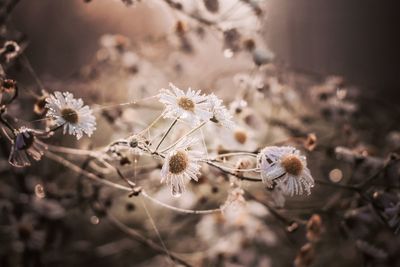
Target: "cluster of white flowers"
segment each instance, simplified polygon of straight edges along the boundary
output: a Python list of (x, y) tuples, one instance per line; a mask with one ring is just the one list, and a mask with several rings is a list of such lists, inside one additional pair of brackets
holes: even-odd
[[(38, 138), (47, 136), (59, 128), (63, 128), (64, 132), (75, 136), (79, 139), (85, 134), (90, 137), (96, 128), (96, 122), (92, 110), (83, 103), (82, 99), (75, 99), (70, 92), (56, 92), (46, 98), (47, 117), (52, 118), (56, 127), (47, 132), (43, 132), (22, 127), (16, 131), (11, 154), (9, 160), (12, 165), (19, 167), (30, 165), (29, 156), (36, 160), (40, 159), (46, 147)], [(183, 120), (193, 127), (203, 126), (200, 124), (210, 121), (225, 127), (234, 134), (237, 140), (243, 142), (248, 137), (240, 133), (232, 120), (232, 116), (217, 96), (213, 94), (207, 95), (189, 88), (186, 93), (170, 83), (170, 89), (162, 89), (159, 95), (159, 101), (166, 105), (163, 113), (163, 117)], [(269, 188), (275, 188), (286, 195), (301, 195), (305, 193), (310, 194), (314, 181), (307, 166), (305, 156), (301, 155), (299, 151), (293, 147), (279, 147), (273, 146), (264, 148), (257, 156), (257, 166), (262, 180)], [(185, 184), (192, 180), (197, 181), (200, 174), (201, 163), (207, 160), (203, 152), (191, 148), (199, 141), (184, 135), (177, 142), (158, 154), (164, 161), (161, 171), (161, 182), (169, 185), (173, 196), (180, 197), (185, 190)], [(131, 146), (138, 150), (137, 144)], [(127, 143), (133, 143), (129, 139)]]
[(223, 101), (213, 94), (207, 95), (201, 94), (201, 90), (195, 91), (189, 88), (186, 93), (171, 83), (170, 84), (170, 89), (162, 89), (159, 95), (159, 99), (161, 103), (165, 104), (164, 118), (178, 118), (183, 120), (192, 125), (196, 125), (204, 121), (211, 121), (229, 128), (233, 127), (232, 116), (222, 103)]
[[(244, 142), (246, 136), (237, 131), (233, 130), (237, 128), (232, 121), (232, 116), (226, 108), (222, 104), (222, 100), (213, 94), (207, 95), (201, 94), (201, 90), (195, 91), (189, 88), (186, 93), (170, 83), (170, 89), (162, 89), (159, 95), (159, 101), (165, 105), (165, 109), (163, 113), (164, 118), (180, 119), (188, 123), (193, 127), (205, 122), (210, 121), (217, 123), (227, 128), (232, 131), (238, 140)], [(258, 168), (262, 181), (270, 188), (274, 187), (285, 195), (301, 195), (304, 193), (310, 194), (311, 189), (314, 185), (314, 181), (306, 164), (306, 158), (300, 154), (298, 150), (292, 147), (277, 147), (273, 146), (264, 148), (258, 155)], [(202, 153), (189, 149), (194, 143), (193, 139), (183, 138), (165, 157), (163, 167), (161, 171), (161, 182), (165, 182), (171, 186), (172, 195), (179, 197), (185, 189), (185, 181), (193, 180), (197, 181), (200, 173), (200, 161), (205, 159)]]

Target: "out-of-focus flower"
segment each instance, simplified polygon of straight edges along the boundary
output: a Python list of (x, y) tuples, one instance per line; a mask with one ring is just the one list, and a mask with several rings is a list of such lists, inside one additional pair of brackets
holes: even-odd
[(297, 255), (294, 262), (294, 266), (297, 267), (306, 267), (311, 266), (315, 258), (315, 250), (312, 244), (310, 243), (306, 243), (306, 244), (302, 246)]
[(364, 240), (360, 240), (360, 239), (356, 241), (356, 245), (359, 250), (365, 254), (376, 259), (385, 259), (388, 257), (388, 253), (372, 244)]
[(86, 105), (84, 106), (82, 99), (75, 99), (71, 93), (67, 92), (62, 93), (60, 92), (56, 92), (46, 99), (46, 108), (48, 108), (47, 116), (55, 120), (57, 126), (63, 126), (64, 134), (68, 131), (68, 134), (75, 135), (78, 140), (83, 136), (83, 133), (87, 134), (90, 137), (96, 128), (96, 121), (91, 109)]
[(209, 104), (210, 109), (213, 115), (211, 119), (211, 121), (221, 125), (227, 128), (231, 129), (235, 126), (232, 120), (232, 116), (223, 104), (222, 105), (223, 101), (213, 94), (207, 96), (207, 100)]
[(39, 115), (43, 115), (47, 111), (46, 106), (46, 100), (49, 96), (49, 94), (44, 90), (42, 90), (42, 95), (37, 97), (34, 106), (34, 110), (35, 114)]
[(234, 28), (224, 31), (224, 45), (225, 49), (228, 49), (233, 52), (236, 52), (240, 50), (241, 40), (241, 35), (239, 31), (237, 29)]
[(299, 154), (301, 153), (296, 148), (287, 146), (281, 147), (271, 146), (263, 149), (258, 156), (258, 160), (261, 173), (261, 177), (263, 181), (267, 186), (272, 187), (276, 183), (281, 186), (284, 193), (293, 196), (294, 194), (301, 195), (304, 191), (308, 194), (311, 194), (311, 189), (314, 185), (314, 181), (306, 164), (306, 157)]
[(189, 88), (187, 92), (185, 93), (170, 82), (171, 89), (162, 89), (159, 95), (159, 99), (161, 103), (165, 104), (166, 107), (164, 113), (165, 118), (179, 118), (184, 120), (193, 125), (198, 124), (201, 120), (207, 121), (211, 119), (213, 115), (209, 110), (209, 104), (206, 97), (200, 94), (201, 92), (199, 89), (197, 92)]
[(46, 137), (50, 135), (47, 133), (31, 129), (24, 127), (22, 127), (16, 131), (12, 146), (11, 152), (9, 158), (9, 163), (16, 167), (24, 167), (32, 165), (29, 159), (29, 155), (30, 157), (37, 161), (40, 160), (44, 152), (47, 148), (45, 144), (38, 139), (40, 137)]
[(202, 153), (198, 151), (189, 150), (189, 147), (193, 145), (197, 140), (186, 138), (177, 144), (172, 151), (171, 151), (166, 155), (163, 166), (161, 170), (161, 183), (165, 182), (171, 187), (171, 191), (172, 195), (176, 197), (180, 197), (185, 190), (185, 183), (192, 179), (198, 182), (198, 176), (200, 173), (200, 167), (199, 161), (202, 157)]
[(243, 110), (247, 108), (248, 104), (245, 100), (241, 99), (239, 99), (230, 103), (229, 108), (230, 111), (235, 114), (240, 114)]
[(242, 188), (238, 187), (237, 187), (229, 191), (229, 193), (227, 199), (224, 204), (221, 208), (224, 212), (228, 211), (228, 209), (231, 210), (233, 209), (234, 210), (238, 209), (246, 204), (246, 201), (243, 195), (244, 195), (244, 191)]
[(394, 230), (396, 234), (400, 232), (400, 203), (397, 203), (395, 206), (389, 207), (385, 209), (385, 213), (389, 219), (388, 223)]
[(14, 41), (6, 41), (3, 46), (0, 50), (0, 55), (5, 58), (5, 59), (8, 63), (10, 61), (19, 55), (20, 51), (21, 50), (19, 45)]
[(274, 54), (269, 50), (257, 48), (252, 51), (253, 61), (257, 66), (262, 66), (262, 65), (270, 63), (274, 58)]
[(224, 136), (223, 140), (218, 140), (223, 142), (221, 142), (221, 144), (223, 148), (222, 150), (226, 149), (229, 150), (239, 150), (252, 151), (256, 149), (257, 148), (257, 144), (254, 139), (254, 135), (252, 131), (243, 127), (236, 126), (232, 130), (226, 131), (223, 132)]

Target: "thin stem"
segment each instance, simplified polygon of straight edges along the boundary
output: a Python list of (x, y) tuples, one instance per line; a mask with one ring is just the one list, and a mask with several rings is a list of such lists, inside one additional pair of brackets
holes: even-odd
[(167, 151), (175, 146), (181, 141), (185, 138), (193, 133), (202, 127), (206, 124), (206, 121), (203, 122), (180, 138), (175, 142), (174, 143), (163, 150), (160, 152), (163, 153)]
[(67, 154), (79, 155), (86, 156), (98, 156), (97, 153), (98, 152), (92, 151), (87, 150), (70, 148), (68, 147), (56, 146), (49, 144), (47, 144), (47, 146), (50, 151), (62, 153)]
[[(77, 165), (49, 151), (48, 150), (45, 154), (48, 158), (53, 160), (78, 173), (79, 173), (92, 180), (107, 186), (124, 191), (132, 192), (132, 188), (125, 186), (103, 179), (96, 175), (83, 169)], [(154, 198), (149, 195), (143, 190), (138, 193), (146, 198), (150, 200), (154, 203), (165, 208), (175, 211), (188, 214), (207, 214), (219, 212), (221, 211), (221, 209), (199, 210), (195, 210), (183, 209), (172, 206), (164, 203)]]
[(164, 134), (162, 138), (158, 144), (155, 150), (156, 151), (158, 151), (159, 146), (160, 147), (162, 143), (170, 132), (174, 126), (177, 122), (179, 118), (178, 116), (172, 123), (169, 127), (165, 134)]
[(244, 176), (234, 172), (228, 170), (224, 167), (214, 163), (211, 161), (203, 161), (209, 165), (214, 167), (218, 169), (224, 173), (227, 174), (234, 176), (240, 179), (240, 180), (244, 180), (254, 182), (258, 182), (263, 181), (259, 178), (251, 177)]
[[(260, 170), (260, 168), (253, 168), (249, 169), (243, 168), (242, 169), (238, 168), (234, 168), (226, 166), (222, 166), (214, 163), (216, 165), (214, 166), (219, 166), (219, 167), (228, 171), (235, 172), (259, 172)], [(214, 160), (201, 160), (206, 163), (210, 162), (214, 162)]]
[(0, 122), (9, 129), (14, 136), (15, 136), (15, 132), (14, 134), (15, 130), (14, 127), (11, 126), (7, 120), (3, 118), (3, 114), (0, 114)]
[(83, 169), (77, 165), (49, 151), (46, 151), (45, 156), (49, 157), (48, 158), (53, 160), (76, 172), (81, 174), (92, 180), (101, 184), (121, 190), (130, 192), (133, 190), (129, 187), (125, 186), (103, 179), (96, 175)]
[(149, 125), (139, 133), (139, 135), (143, 135), (143, 134), (151, 129), (163, 116), (163, 114), (160, 115)]
[(204, 210), (195, 210), (183, 209), (171, 206), (160, 201), (150, 196), (143, 190), (142, 189), (141, 195), (146, 198), (152, 201), (152, 202), (164, 207), (178, 212), (190, 214), (206, 214), (217, 213), (221, 212), (221, 209), (220, 208), (216, 209)]
[(24, 55), (26, 54), (22, 54), (21, 57), (25, 64), (25, 66), (28, 70), (41, 90), (45, 90), (44, 86), (43, 84), (34, 70), (31, 64), (30, 63), (29, 59)]
[(257, 157), (257, 154), (250, 152), (229, 152), (231, 153), (227, 153), (219, 154), (214, 157), (215, 159), (224, 157), (241, 156), (246, 156)]

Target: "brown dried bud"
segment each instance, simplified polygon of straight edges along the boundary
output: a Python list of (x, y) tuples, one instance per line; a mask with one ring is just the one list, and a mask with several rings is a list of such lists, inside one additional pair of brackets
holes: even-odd
[(178, 35), (183, 35), (187, 32), (188, 28), (187, 24), (184, 22), (180, 20), (178, 21), (177, 22), (175, 26), (175, 30)]
[(292, 222), (291, 224), (286, 227), (286, 230), (290, 233), (294, 232), (295, 231), (299, 228), (299, 224), (296, 222)]
[(323, 230), (322, 227), (322, 221), (320, 215), (316, 214), (312, 215), (312, 216), (307, 223), (307, 231), (306, 235), (307, 239), (311, 242), (315, 242), (319, 241)]
[(256, 48), (256, 44), (254, 40), (252, 39), (247, 39), (243, 41), (243, 46), (244, 46), (246, 50), (251, 51), (252, 51)]
[(304, 145), (303, 143), (304, 148), (308, 150), (309, 151), (313, 151), (317, 145), (317, 137), (315, 133), (309, 133), (304, 141)]
[(315, 256), (315, 250), (312, 244), (311, 243), (307, 243), (303, 246), (302, 246), (295, 259), (294, 263), (295, 267), (307, 267), (311, 265), (314, 260)]

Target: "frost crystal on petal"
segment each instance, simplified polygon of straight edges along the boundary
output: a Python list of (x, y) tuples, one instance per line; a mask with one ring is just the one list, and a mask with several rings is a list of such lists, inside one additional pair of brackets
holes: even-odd
[(295, 195), (301, 195), (305, 193), (309, 194), (311, 193), (311, 189), (314, 185), (314, 181), (308, 168), (307, 169), (306, 158), (300, 154), (299, 150), (293, 147), (285, 146), (287, 147), (281, 147), (271, 146), (263, 149), (258, 156), (258, 162), (261, 174), (262, 181), (269, 187), (277, 185), (281, 188), (284, 194), (292, 196)]
[(57, 126), (63, 126), (64, 135), (66, 133), (71, 135), (75, 135), (78, 140), (82, 137), (84, 133), (90, 137), (93, 133), (96, 128), (96, 121), (91, 109), (86, 105), (84, 106), (82, 99), (75, 99), (71, 93), (67, 92), (55, 92), (46, 99), (46, 107), (48, 110), (47, 117), (54, 119)]

